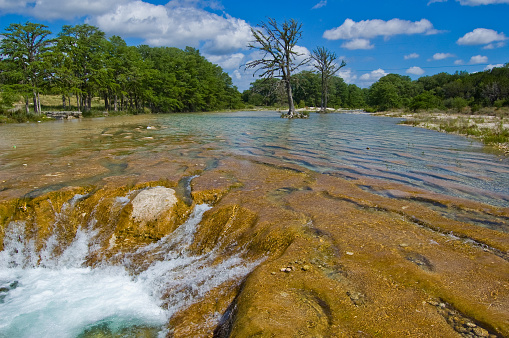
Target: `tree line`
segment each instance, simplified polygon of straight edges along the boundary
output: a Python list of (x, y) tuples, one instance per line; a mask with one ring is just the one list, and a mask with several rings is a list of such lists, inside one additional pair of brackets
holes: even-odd
[[(339, 65), (335, 62), (337, 56), (323, 47), (313, 50), (310, 57), (305, 58), (296, 50), (297, 43), (302, 35), (302, 25), (293, 19), (279, 24), (270, 17), (267, 22), (263, 22), (251, 30), (255, 41), (247, 46), (265, 54), (262, 58), (249, 62), (245, 68), (260, 71), (260, 79), (252, 83), (250, 88), (243, 93), (243, 101), (255, 105), (289, 105), (288, 117), (293, 117), (295, 112), (294, 102), (301, 106), (320, 106), (322, 112), (328, 107), (328, 103), (334, 107), (361, 108), (380, 111), (403, 108), (412, 110), (447, 109), (453, 108), (460, 111), (469, 105), (473, 112), (483, 107), (496, 107), (509, 106), (509, 63), (504, 66), (476, 73), (458, 72), (454, 74), (441, 73), (431, 76), (422, 77), (414, 81), (408, 76), (389, 74), (381, 78), (367, 89), (362, 89), (352, 84), (348, 85), (340, 78), (334, 75), (347, 64), (343, 61)], [(298, 68), (312, 61), (317, 73), (305, 71), (297, 73)]]
[[(457, 72), (453, 74), (441, 73), (413, 80), (409, 77), (396, 74), (389, 74), (381, 78), (368, 88), (360, 88), (354, 84), (346, 84), (342, 78), (334, 75), (330, 77), (328, 87), (328, 107), (339, 108), (365, 109), (375, 111), (385, 111), (393, 109), (405, 109), (414, 111), (435, 109), (446, 110), (450, 109), (460, 111), (467, 107), (474, 112), (484, 107), (509, 107), (509, 64), (477, 73)], [(320, 107), (324, 93), (321, 84), (321, 74), (306, 70), (293, 75), (291, 83), (294, 102), (299, 108), (310, 107)], [(246, 104), (258, 106), (280, 106), (287, 105), (287, 99), (279, 79), (258, 79), (251, 84), (250, 88), (242, 93), (242, 99)]]
[(99, 97), (104, 100), (105, 110), (141, 112), (148, 108), (153, 112), (172, 112), (205, 111), (236, 108), (242, 107), (241, 94), (232, 83), (231, 77), (218, 66), (208, 61), (194, 48), (187, 47), (183, 50), (171, 47), (128, 46), (119, 35), (106, 38), (104, 33), (96, 27), (86, 24), (71, 26), (65, 25), (55, 38), (45, 25), (28, 22), (24, 24), (10, 24), (1, 35), (0, 48), (1, 59), (0, 66), (0, 89), (3, 103), (8, 106), (22, 99), (27, 115), (32, 104), (34, 114), (41, 114), (40, 94), (51, 94), (61, 96), (63, 109), (75, 108), (86, 113), (92, 109), (92, 97)]

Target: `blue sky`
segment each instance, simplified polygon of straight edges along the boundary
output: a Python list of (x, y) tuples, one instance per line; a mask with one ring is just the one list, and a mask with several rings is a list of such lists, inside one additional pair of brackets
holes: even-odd
[(2, 31), (11, 23), (22, 23), (29, 21), (45, 24), (57, 35), (63, 25), (86, 23), (97, 26), (109, 36), (120, 35), (131, 45), (146, 44), (154, 46), (196, 47), (209, 60), (220, 65), (232, 78), (241, 91), (248, 88), (250, 83), (256, 79), (251, 72), (245, 72), (242, 65), (257, 57), (256, 52), (245, 47), (251, 39), (250, 29), (270, 17), (280, 22), (294, 18), (303, 24), (303, 38), (299, 41), (298, 50), (305, 55), (318, 46), (325, 46), (348, 63), (338, 74), (347, 82), (367, 87), (389, 72), (407, 75), (413, 78), (444, 72), (466, 71), (476, 72), (509, 62), (509, 0), (274, 0), (270, 1), (214, 0), (81, 0), (0, 0), (0, 19)]

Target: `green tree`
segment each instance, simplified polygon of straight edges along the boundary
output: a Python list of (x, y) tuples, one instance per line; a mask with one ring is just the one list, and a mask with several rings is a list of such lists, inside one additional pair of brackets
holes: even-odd
[(62, 31), (59, 35), (58, 49), (67, 59), (64, 63), (71, 71), (77, 83), (76, 89), (77, 104), (80, 110), (90, 111), (91, 107), (91, 102), (94, 90), (98, 87), (100, 78), (99, 74), (102, 70), (104, 66), (103, 52), (105, 45), (105, 34), (96, 27), (85, 24), (72, 26), (64, 25)]
[(6, 32), (1, 34), (2, 38), (0, 42), (0, 52), (3, 56), (2, 62), (5, 64), (5, 75), (18, 91), (24, 94), (25, 98), (25, 111), (28, 115), (29, 110), (28, 99), (29, 95), (33, 96), (34, 111), (37, 115), (41, 112), (39, 96), (40, 87), (45, 78), (50, 73), (48, 59), (50, 54), (53, 41), (47, 37), (51, 34), (45, 25), (27, 22), (25, 25), (12, 23), (6, 28)]
[(340, 69), (346, 65), (346, 63), (343, 59), (340, 64), (335, 63), (337, 56), (335, 53), (328, 50), (324, 47), (319, 47), (312, 51), (311, 57), (315, 62), (313, 65), (317, 70), (321, 77), (321, 111), (326, 113), (328, 95), (331, 77)]
[(251, 61), (246, 64), (246, 69), (255, 69), (261, 71), (260, 77), (267, 78), (280, 77), (285, 85), (289, 108), (287, 116), (291, 118), (295, 116), (295, 108), (293, 98), (291, 81), (293, 73), (301, 66), (310, 61), (306, 58), (299, 60), (297, 58), (304, 55), (297, 52), (295, 47), (302, 34), (302, 25), (293, 19), (286, 21), (279, 25), (275, 19), (269, 18), (267, 22), (262, 22), (258, 29), (252, 28), (251, 30), (255, 40), (247, 46), (250, 48), (264, 52), (263, 58)]
[(295, 101), (299, 102), (303, 101), (307, 106), (319, 106), (321, 102), (320, 103), (321, 96), (320, 77), (315, 73), (311, 71), (303, 71), (293, 76), (292, 81), (292, 91)]

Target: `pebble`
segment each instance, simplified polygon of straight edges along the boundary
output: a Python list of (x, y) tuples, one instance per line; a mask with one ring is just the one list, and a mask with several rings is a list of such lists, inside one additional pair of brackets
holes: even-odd
[(403, 247), (407, 247), (410, 246), (406, 243), (402, 243), (398, 246)]
[(354, 253), (352, 252), (347, 251), (346, 254), (350, 256), (354, 255)]
[(271, 275), (276, 275), (276, 272), (271, 272)]
[(484, 329), (479, 327), (474, 327), (473, 330), (474, 334), (480, 337), (489, 337), (489, 333), (488, 331)]
[(308, 265), (304, 265), (302, 268), (303, 271), (307, 271), (311, 269), (312, 268)]

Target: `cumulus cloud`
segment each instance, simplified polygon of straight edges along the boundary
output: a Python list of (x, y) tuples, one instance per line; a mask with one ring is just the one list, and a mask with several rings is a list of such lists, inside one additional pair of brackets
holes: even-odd
[(113, 10), (119, 5), (127, 3), (128, 0), (68, 0), (64, 1), (58, 0), (0, 0), (0, 11), (8, 13), (14, 13), (36, 17), (35, 18), (52, 20), (55, 19), (72, 19), (78, 17), (83, 17), (95, 15)]
[(360, 49), (364, 50), (373, 49), (374, 45), (371, 44), (369, 40), (365, 39), (353, 39), (353, 40), (346, 42), (341, 45), (341, 47), (351, 50), (356, 50)]
[(454, 63), (456, 65), (463, 65), (465, 64), (463, 60), (461, 59), (457, 59), (459, 60), (455, 60)]
[(505, 46), (505, 41), (507, 38), (504, 34), (491, 29), (477, 28), (457, 40), (457, 45), (487, 45), (483, 48), (487, 49), (491, 49)]
[(502, 64), (491, 64), (487, 65), (484, 69), (485, 70), (490, 70), (494, 68), (497, 68), (505, 66)]
[(238, 69), (243, 63), (244, 58), (245, 60), (245, 55), (242, 53), (232, 53), (234, 54), (216, 55), (210, 55), (204, 54), (205, 57), (211, 62), (218, 65), (222, 68), (227, 70)]
[(324, 38), (330, 40), (351, 40), (342, 44), (342, 47), (349, 49), (371, 49), (375, 47), (370, 43), (370, 39), (382, 36), (386, 39), (396, 35), (404, 35), (425, 34), (427, 35), (439, 33), (428, 20), (424, 19), (415, 22), (398, 19), (394, 19), (387, 21), (377, 19), (371, 20), (364, 20), (357, 22), (347, 18), (341, 26), (328, 30), (323, 33)]
[(314, 6), (313, 5), (312, 9), (318, 9), (323, 7), (327, 5), (327, 0), (322, 0)]
[(405, 55), (404, 58), (406, 60), (419, 58), (420, 56), (420, 55), (416, 53), (412, 53), (408, 55)]
[(156, 46), (170, 46), (183, 47), (187, 46), (202, 47), (208, 54), (219, 54), (234, 52), (240, 48), (245, 48), (251, 37), (250, 26), (243, 20), (232, 17), (228, 15), (221, 16), (197, 7), (176, 6), (179, 2), (170, 1), (166, 6), (152, 4), (137, 0), (120, 5), (114, 10), (95, 17), (88, 21), (108, 33), (120, 35), (124, 37), (136, 37), (144, 39), (145, 43)]
[(447, 0), (431, 0), (428, 2), (428, 6), (433, 3), (442, 2), (447, 2)]
[(475, 55), (477, 56), (472, 56), (469, 62), (469, 64), (483, 64), (488, 62), (488, 58), (487, 56)]
[(357, 80), (357, 76), (351, 68), (342, 68), (335, 74), (340, 77), (348, 84), (352, 84)]
[(335, 40), (342, 39), (347, 40), (363, 38), (368, 39), (374, 38), (378, 36), (390, 37), (396, 35), (430, 34), (435, 34), (438, 32), (428, 20), (424, 19), (414, 22), (398, 19), (394, 19), (387, 21), (377, 19), (371, 20), (365, 20), (357, 22), (347, 18), (342, 25), (336, 28), (325, 31), (323, 37), (329, 40)]
[(432, 58), (434, 60), (442, 60), (448, 58), (455, 57), (455, 55), (450, 53), (435, 53)]
[(425, 72), (422, 68), (415, 66), (406, 70), (406, 73), (414, 75), (418, 75), (419, 76), (425, 73)]
[(389, 74), (384, 71), (382, 68), (366, 73), (362, 75), (361, 75), (359, 79), (361, 83), (361, 85), (365, 85), (368, 86), (379, 80), (381, 78)]

